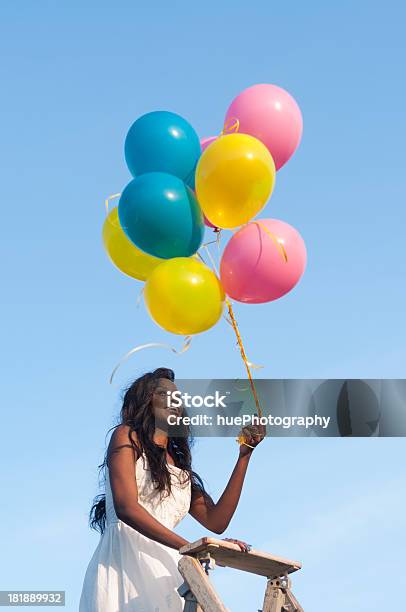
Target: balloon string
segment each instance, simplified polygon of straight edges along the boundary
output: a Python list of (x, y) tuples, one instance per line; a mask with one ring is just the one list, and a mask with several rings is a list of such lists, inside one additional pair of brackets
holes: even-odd
[(253, 379), (251, 372), (250, 363), (247, 358), (242, 340), (232, 306), (232, 305), (228, 297), (226, 295), (226, 302), (230, 318), (234, 331), (236, 335), (242, 358), (244, 362), (247, 372), (250, 384), (256, 405), (259, 417), (263, 416), (262, 415), (262, 411)]
[[(262, 412), (255, 386), (251, 373), (251, 369), (253, 366), (247, 359), (245, 351), (234, 314), (230, 300), (226, 296), (226, 301), (228, 308), (230, 319), (230, 321), (235, 332), (240, 349), (241, 355), (245, 364), (251, 388), (257, 408), (259, 418), (262, 416)], [(280, 238), (279, 238), (274, 234), (262, 223), (258, 221), (252, 221), (255, 223), (265, 231), (271, 238), (274, 242), (286, 263), (288, 262), (288, 257), (286, 251)], [(239, 444), (243, 444), (252, 448), (255, 448), (246, 442), (244, 434), (240, 434), (236, 439)]]
[(207, 265), (206, 262), (199, 251), (198, 252), (197, 250), (196, 255), (199, 257), (203, 264)]
[(139, 345), (127, 352), (120, 360), (118, 364), (114, 368), (110, 377), (110, 385), (116, 372), (123, 363), (132, 355), (136, 352), (143, 350), (147, 348), (159, 347), (166, 348), (179, 355), (183, 353), (189, 349), (193, 336), (189, 335), (184, 338), (184, 342), (182, 347), (179, 351), (170, 345), (165, 343), (148, 343), (141, 345)]
[(136, 302), (136, 307), (139, 308), (144, 291), (145, 286), (143, 286), (140, 291), (137, 297)]
[[(235, 333), (240, 350), (240, 352), (246, 368), (251, 388), (259, 416), (262, 416), (262, 411), (251, 372), (251, 368), (260, 368), (264, 366), (256, 365), (249, 361), (246, 354), (232, 306), (232, 305), (227, 295), (225, 299), (227, 306), (229, 315), (229, 319), (226, 318), (227, 322), (231, 324)], [(217, 268), (206, 242), (206, 244), (202, 245), (210, 261), (216, 276), (220, 277)], [(237, 440), (240, 442), (245, 438), (240, 436)], [(217, 241), (218, 252), (220, 249), (220, 244), (218, 240)], [(205, 264), (203, 258), (199, 252), (197, 253)]]
[(217, 267), (211, 254), (206, 244), (204, 244), (203, 247), (208, 256), (211, 263), (214, 271), (217, 277), (219, 278), (219, 273)]
[[(254, 362), (248, 361), (247, 362), (248, 364), (251, 369), (260, 369), (264, 367), (263, 365), (252, 363)], [(233, 326), (233, 324), (231, 320), (226, 316), (224, 316), (225, 321), (231, 326)], [(249, 388), (247, 387), (247, 388), (241, 390), (246, 390)]]

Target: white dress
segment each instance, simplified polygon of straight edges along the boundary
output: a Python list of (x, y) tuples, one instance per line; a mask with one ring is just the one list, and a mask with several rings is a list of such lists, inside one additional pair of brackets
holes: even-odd
[[(79, 606), (79, 612), (178, 612), (184, 610), (184, 599), (178, 594), (177, 588), (184, 582), (177, 566), (180, 555), (178, 551), (148, 538), (117, 518), (114, 508), (109, 478), (109, 471), (106, 467), (106, 526), (86, 571)], [(173, 529), (189, 511), (191, 498), (191, 484), (187, 473), (175, 466), (167, 464), (171, 474), (172, 494), (160, 500), (160, 492), (155, 490), (148, 467), (147, 459), (144, 453), (135, 463), (139, 502), (146, 510), (169, 529)]]

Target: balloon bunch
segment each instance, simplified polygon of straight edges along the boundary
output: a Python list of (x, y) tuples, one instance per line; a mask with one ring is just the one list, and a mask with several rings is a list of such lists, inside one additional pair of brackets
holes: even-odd
[(190, 124), (180, 116), (166, 111), (150, 112), (141, 117), (131, 126), (125, 141), (125, 157), (129, 170), (134, 177), (123, 190), (117, 208), (110, 212), (104, 224), (103, 233), (105, 247), (113, 262), (120, 270), (137, 279), (145, 281), (144, 297), (147, 308), (154, 321), (169, 332), (189, 335), (199, 333), (213, 326), (221, 316), (225, 297), (221, 283), (215, 274), (194, 255), (202, 244), (204, 233), (203, 215), (192, 187), (196, 166), (201, 154), (199, 138)]
[[(306, 247), (298, 231), (284, 221), (270, 218), (253, 219), (265, 206), (274, 189), (276, 173), (291, 157), (299, 144), (302, 132), (302, 117), (298, 105), (288, 92), (274, 85), (262, 84), (248, 88), (235, 98), (228, 109), (221, 134), (200, 141), (193, 127), (179, 115), (165, 111), (151, 112), (137, 119), (131, 127), (125, 141), (125, 159), (133, 178), (121, 193), (118, 206), (109, 212), (103, 227), (104, 245), (113, 263), (123, 272), (136, 279), (145, 281), (144, 296), (147, 309), (154, 322), (169, 332), (190, 336), (204, 331), (215, 325), (223, 314), (225, 302), (251, 382), (250, 364), (247, 360), (229, 298), (245, 303), (263, 303), (278, 299), (288, 292), (299, 282), (306, 266)], [(221, 255), (219, 273), (203, 241), (205, 225), (217, 233), (217, 245), (222, 230), (232, 230), (233, 234)], [(200, 251), (204, 246), (213, 266), (207, 265)]]

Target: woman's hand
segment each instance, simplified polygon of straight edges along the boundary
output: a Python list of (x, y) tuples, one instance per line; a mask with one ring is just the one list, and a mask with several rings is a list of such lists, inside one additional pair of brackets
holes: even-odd
[(240, 457), (247, 456), (251, 454), (253, 450), (264, 438), (266, 433), (266, 429), (264, 425), (250, 425), (243, 428), (240, 435), (244, 436), (244, 441), (240, 445)]
[(252, 546), (253, 545), (251, 545), (239, 540), (230, 538), (222, 538), (222, 540), (227, 541), (238, 544), (243, 552), (248, 552), (251, 550)]

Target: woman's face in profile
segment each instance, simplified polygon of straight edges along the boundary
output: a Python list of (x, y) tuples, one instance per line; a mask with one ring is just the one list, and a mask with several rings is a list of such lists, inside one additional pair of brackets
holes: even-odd
[(161, 378), (156, 386), (152, 396), (152, 409), (156, 422), (156, 426), (167, 431), (168, 427), (167, 417), (171, 415), (180, 416), (182, 413), (182, 407), (176, 407), (172, 405), (171, 396), (172, 392), (177, 391), (177, 387), (174, 382), (167, 379)]

